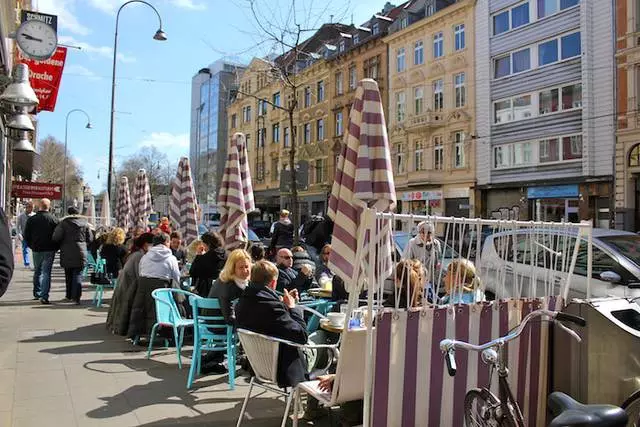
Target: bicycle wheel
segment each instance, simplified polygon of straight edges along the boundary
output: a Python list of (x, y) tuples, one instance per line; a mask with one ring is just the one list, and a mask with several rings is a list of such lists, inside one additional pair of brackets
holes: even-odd
[(466, 393), (464, 405), (465, 423), (466, 427), (476, 427), (495, 426), (497, 427), (501, 425), (496, 418), (496, 409), (498, 409), (500, 404), (496, 396), (486, 389), (471, 389)]
[(621, 408), (624, 409), (628, 416), (628, 420), (627, 427), (640, 427), (640, 390), (636, 390), (621, 406)]

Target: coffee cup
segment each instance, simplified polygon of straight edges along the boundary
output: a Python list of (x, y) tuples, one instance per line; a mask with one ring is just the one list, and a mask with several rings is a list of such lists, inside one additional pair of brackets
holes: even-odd
[(346, 320), (346, 315), (343, 313), (341, 313), (332, 312), (327, 314), (327, 317), (331, 326), (340, 328), (344, 326), (345, 318)]

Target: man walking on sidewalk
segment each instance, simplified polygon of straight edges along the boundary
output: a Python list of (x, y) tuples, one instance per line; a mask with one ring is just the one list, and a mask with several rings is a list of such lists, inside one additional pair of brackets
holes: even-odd
[(51, 203), (49, 199), (44, 198), (40, 200), (38, 212), (27, 220), (23, 236), (26, 241), (28, 246), (33, 252), (34, 263), (33, 290), (34, 301), (39, 298), (42, 304), (49, 304), (49, 295), (51, 280), (51, 272), (55, 253), (57, 249), (57, 244), (53, 241), (52, 237), (58, 221), (49, 211)]
[(17, 227), (18, 239), (21, 240), (22, 245), (23, 263), (24, 267), (26, 268), (30, 267), (29, 250), (26, 240), (24, 238), (24, 233), (26, 225), (28, 218), (34, 215), (32, 202), (28, 202), (25, 206), (25, 210), (18, 216), (17, 223)]

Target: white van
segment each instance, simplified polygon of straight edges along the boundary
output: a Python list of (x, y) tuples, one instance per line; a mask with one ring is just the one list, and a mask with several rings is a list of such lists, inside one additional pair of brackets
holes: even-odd
[[(575, 246), (576, 234), (567, 235), (557, 230), (539, 230), (524, 229), (520, 230), (500, 232), (489, 235), (485, 241), (479, 266), (481, 278), (486, 287), (488, 297), (506, 297), (517, 296), (517, 289), (521, 290), (521, 296), (541, 296), (553, 284), (554, 294), (558, 295), (566, 282), (568, 274), (560, 271), (568, 269)], [(623, 231), (595, 228), (593, 232), (593, 247), (591, 293), (591, 298), (612, 296), (623, 297), (640, 297), (640, 290), (628, 286), (640, 284), (640, 235)], [(569, 298), (587, 298), (587, 265), (588, 255), (586, 239), (582, 237), (569, 291)]]

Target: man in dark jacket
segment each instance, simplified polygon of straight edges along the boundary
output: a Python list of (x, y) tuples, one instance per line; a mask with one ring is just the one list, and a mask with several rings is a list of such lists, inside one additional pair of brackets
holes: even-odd
[(66, 292), (64, 302), (72, 302), (79, 306), (82, 292), (82, 284), (83, 270), (86, 264), (87, 245), (93, 240), (93, 234), (90, 229), (86, 218), (79, 215), (79, 211), (74, 207), (69, 207), (67, 211), (69, 215), (63, 219), (57, 226), (53, 234), (53, 240), (59, 244), (60, 248), (60, 265), (64, 268), (65, 274)]
[(288, 249), (283, 248), (279, 250), (276, 257), (278, 272), (277, 285), (276, 289), (280, 292), (284, 292), (284, 290), (290, 290), (297, 289), (299, 293), (305, 291), (311, 287), (313, 282), (313, 272), (308, 265), (302, 265), (299, 272), (292, 268), (293, 262), (293, 253)]
[(5, 293), (11, 280), (13, 274), (14, 266), (11, 240), (8, 221), (2, 208), (0, 208), (0, 297)]
[(42, 304), (49, 304), (49, 295), (51, 280), (51, 272), (55, 253), (57, 249), (57, 245), (52, 239), (54, 231), (59, 221), (48, 211), (51, 203), (49, 199), (44, 198), (39, 201), (39, 211), (28, 219), (25, 228), (23, 237), (33, 252), (34, 265), (33, 288), (33, 294), (34, 300), (40, 299)]
[(269, 252), (273, 253), (274, 250), (278, 250), (282, 248), (291, 248), (293, 244), (293, 238), (294, 230), (293, 225), (289, 218), (289, 211), (283, 209), (280, 213), (280, 220), (274, 224), (269, 248)]
[(186, 262), (186, 252), (182, 246), (182, 241), (181, 234), (176, 231), (170, 233), (170, 247), (172, 254), (178, 261), (179, 268), (182, 269)]
[[(301, 344), (307, 344), (308, 337), (302, 309), (296, 306), (297, 291), (290, 292), (285, 290), (282, 302), (274, 290), (277, 282), (278, 270), (270, 261), (262, 260), (256, 263), (252, 270), (250, 283), (241, 296), (235, 308), (237, 327)], [(297, 348), (286, 345), (280, 344), (278, 363), (277, 380), (280, 387), (294, 386), (306, 379), (306, 362)]]

